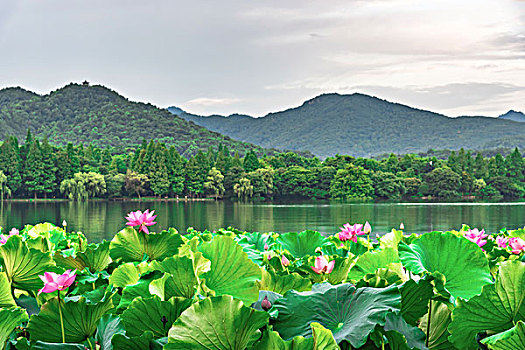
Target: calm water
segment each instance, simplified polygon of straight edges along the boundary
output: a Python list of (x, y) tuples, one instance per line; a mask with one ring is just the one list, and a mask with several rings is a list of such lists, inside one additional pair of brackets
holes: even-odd
[(329, 233), (337, 232), (340, 225), (347, 222), (371, 222), (374, 232), (385, 233), (398, 226), (400, 222), (404, 223), (406, 232), (422, 232), (455, 228), (460, 228), (463, 223), (490, 231), (496, 231), (503, 227), (516, 228), (525, 226), (525, 203), (348, 203), (311, 201), (276, 204), (256, 203), (242, 203), (223, 201), (219, 202), (99, 202), (77, 203), (62, 202), (56, 203), (5, 203), (0, 211), (0, 226), (7, 228), (15, 227), (19, 228), (26, 223), (33, 224), (46, 221), (59, 224), (65, 219), (68, 224), (68, 230), (81, 231), (93, 241), (109, 239), (124, 226), (126, 213), (133, 210), (156, 209), (158, 224), (154, 227), (156, 231), (173, 226), (183, 233), (187, 227), (214, 230), (221, 227), (232, 226), (246, 231), (275, 232), (297, 231), (311, 229)]

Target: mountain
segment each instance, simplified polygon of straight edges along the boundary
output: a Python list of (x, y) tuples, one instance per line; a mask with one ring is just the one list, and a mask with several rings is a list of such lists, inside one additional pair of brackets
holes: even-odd
[(70, 84), (47, 95), (39, 95), (21, 88), (8, 88), (0, 90), (0, 138), (6, 135), (13, 135), (24, 141), (28, 127), (37, 138), (47, 136), (50, 142), (59, 145), (69, 143), (92, 143), (97, 146), (112, 146), (124, 149), (141, 143), (143, 139), (154, 139), (176, 147), (179, 152), (185, 156), (193, 155), (199, 150), (207, 150), (210, 146), (216, 149), (221, 142), (232, 151), (238, 151), (242, 155), (251, 148), (258, 154), (273, 154), (277, 150), (265, 150), (259, 146), (234, 140), (173, 115), (165, 109), (160, 109), (150, 104), (133, 102), (106, 87), (98, 85), (90, 86), (86, 84)]
[(399, 154), (425, 152), (431, 149), (457, 149), (461, 148), (476, 149), (495, 148), (502, 144), (523, 147), (525, 143), (525, 124), (497, 118), (481, 117), (462, 117), (454, 118), (365, 95), (356, 93), (350, 95), (324, 94), (307, 101), (298, 107), (256, 118), (244, 116), (212, 116), (206, 117), (185, 113), (179, 116), (189, 121), (233, 138), (267, 147), (272, 147), (296, 150), (307, 150), (322, 158), (339, 154), (347, 154), (355, 156), (373, 156), (393, 152)]
[(525, 115), (524, 113), (512, 110), (511, 110), (506, 113), (499, 116), (498, 118), (503, 119), (505, 119), (520, 122), (525, 122)]

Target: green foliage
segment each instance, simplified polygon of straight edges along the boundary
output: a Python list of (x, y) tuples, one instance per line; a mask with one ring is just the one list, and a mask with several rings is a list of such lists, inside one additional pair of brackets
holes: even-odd
[(205, 299), (188, 308), (175, 322), (169, 332), (169, 341), (164, 349), (196, 349), (241, 350), (248, 348), (260, 337), (260, 328), (267, 324), (269, 317), (267, 313), (251, 309), (245, 306), (239, 301), (229, 296), (220, 296)]

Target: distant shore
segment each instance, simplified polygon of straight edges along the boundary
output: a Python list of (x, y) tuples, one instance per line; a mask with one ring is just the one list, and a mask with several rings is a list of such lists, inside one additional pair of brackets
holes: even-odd
[[(211, 197), (199, 198), (181, 197), (177, 198), (169, 197), (171, 198), (148, 197), (143, 197), (141, 198), (91, 198), (83, 202), (95, 201), (100, 202), (129, 202), (152, 201), (173, 201), (177, 202), (198, 201), (214, 201), (215, 199)], [(76, 202), (65, 198), (24, 198), (11, 198), (9, 199), (4, 199), (4, 202), (15, 203), (23, 202), (24, 203), (31, 203), (64, 202)]]

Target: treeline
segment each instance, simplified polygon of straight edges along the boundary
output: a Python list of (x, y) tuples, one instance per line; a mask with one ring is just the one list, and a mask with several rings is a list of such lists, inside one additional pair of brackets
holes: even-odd
[(21, 146), (15, 137), (7, 137), (0, 147), (0, 193), (2, 197), (25, 198), (67, 198), (79, 200), (95, 197), (106, 198), (151, 196), (164, 197), (202, 197), (254, 199), (267, 199), (283, 197), (307, 198), (380, 199), (398, 200), (425, 197), (453, 199), (465, 196), (494, 200), (523, 198), (525, 193), (525, 161), (517, 148), (505, 157), (500, 154), (490, 157), (465, 151), (451, 152), (446, 160), (409, 154), (402, 156), (391, 155), (381, 160), (338, 155), (324, 160), (303, 157), (292, 152), (259, 157), (251, 150), (243, 157), (220, 144), (217, 149), (209, 148), (207, 152), (200, 151), (188, 159), (181, 156), (173, 146), (169, 147), (159, 142), (146, 142), (127, 154), (116, 154), (113, 149), (69, 144), (64, 147), (53, 146), (45, 139), (38, 141), (29, 131), (25, 141)]

